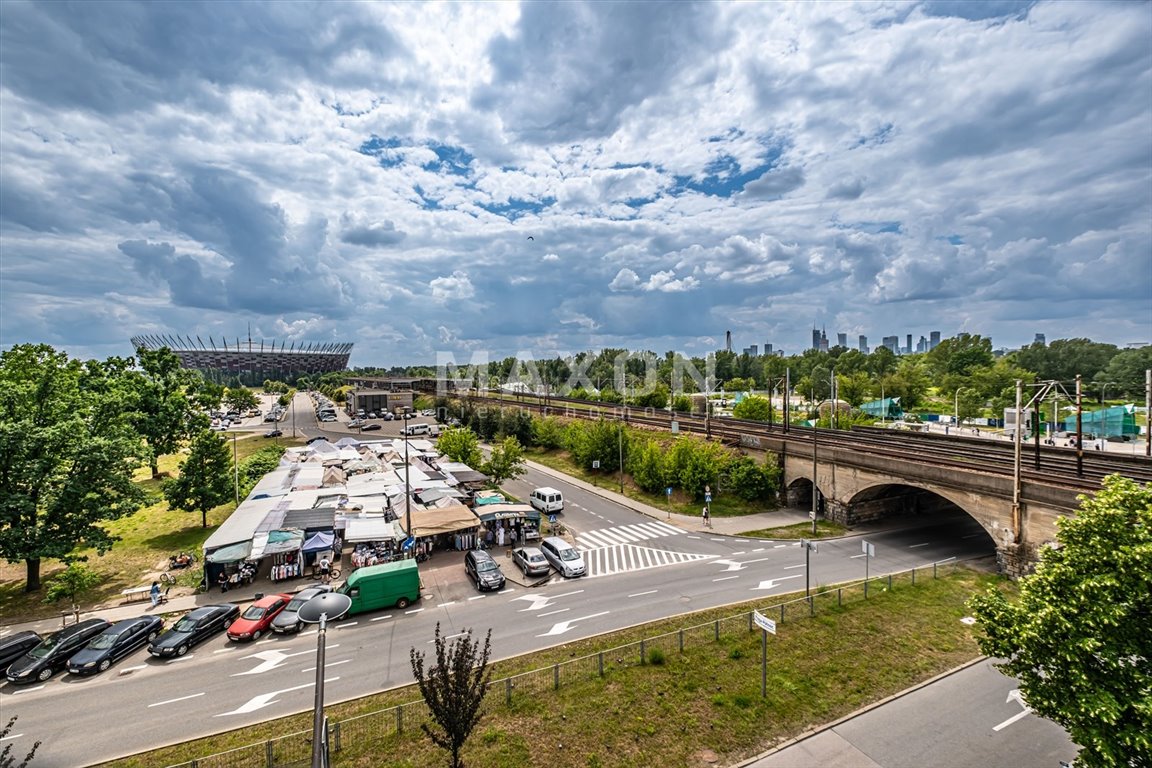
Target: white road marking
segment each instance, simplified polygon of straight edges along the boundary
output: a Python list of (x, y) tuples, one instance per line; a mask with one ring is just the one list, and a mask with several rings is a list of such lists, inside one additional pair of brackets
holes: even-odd
[(336, 629), (345, 629), (350, 627), (357, 626), (359, 622), (354, 620), (353, 622), (341, 623), (337, 625)]
[(13, 740), (21, 737), (25, 734), (21, 733), (10, 735), (1, 737), (0, 738), (0, 742), (8, 740)]
[(369, 621), (373, 622), (392, 618), (392, 615), (385, 615), (383, 616), (375, 617), (369, 620)]
[(858, 554), (850, 556), (850, 559), (856, 559), (861, 558), (867, 556), (863, 553), (859, 554)]
[(702, 537), (697, 536), (687, 535), (686, 538), (689, 539), (698, 540)]
[(764, 549), (766, 548), (757, 548), (753, 550), (752, 549), (752, 553), (758, 553), (766, 550)]
[(485, 595), (477, 595), (468, 598), (468, 601), (472, 601), (485, 598), (487, 596)]
[(791, 579), (800, 578), (800, 574), (761, 581), (760, 584), (752, 589), (757, 590), (774, 588), (780, 582)]
[(608, 610), (586, 616), (561, 622), (556, 624), (547, 632), (541, 635), (537, 635), (537, 637), (542, 637), (562, 634), (570, 630), (573, 623), (580, 621), (594, 618), (609, 614)]
[[(465, 632), (461, 632), (450, 635), (443, 636), (442, 639), (447, 640), (463, 636), (470, 633)], [(426, 644), (432, 644), (436, 642), (435, 640), (431, 640)]]
[(784, 548), (788, 546), (789, 545), (783, 544), (778, 544), (773, 547), (775, 548)]
[(736, 556), (743, 555), (747, 552), (743, 551), (737, 551), (730, 553), (730, 556), (734, 557)]
[(930, 542), (925, 542), (919, 544), (911, 545), (910, 544), (908, 548), (916, 548), (930, 545), (932, 543)]
[[(332, 662), (325, 662), (325, 669), (334, 666), (346, 663), (353, 661), (350, 659), (343, 660)], [(306, 668), (307, 669), (302, 670), (304, 673), (316, 671), (316, 667)]]
[[(310, 682), (305, 684), (264, 694), (259, 695), (253, 698), (233, 711), (221, 713), (214, 716), (218, 717), (239, 714), (247, 714), (274, 703), (278, 701), (275, 697), (281, 694), (314, 686), (314, 682)], [(326, 679), (324, 683), (333, 682), (340, 679), (338, 676), (333, 678)]]
[[(240, 660), (254, 658), (259, 659), (261, 663), (249, 670), (239, 673), (235, 673), (229, 676), (242, 676), (259, 674), (279, 667), (290, 657), (312, 653), (311, 649), (290, 653), (286, 653), (280, 650), (261, 651), (241, 658)], [(338, 647), (338, 645), (332, 645), (331, 647)]]
[(215, 650), (211, 653), (216, 654), (230, 652), (237, 650), (238, 646), (233, 645), (229, 645), (223, 648)]
[(120, 669), (120, 673), (122, 674), (133, 671), (145, 669), (149, 666), (147, 665), (137, 665), (135, 666), (128, 667)]
[(658, 590), (650, 590), (645, 592), (630, 594), (626, 596), (630, 598), (635, 597), (652, 594), (658, 592)]
[(192, 658), (196, 655), (193, 653), (189, 653), (182, 657), (177, 657), (170, 659), (166, 660), (165, 664), (171, 664), (187, 660)]
[(722, 577), (711, 580), (715, 582), (733, 579), (739, 578), (739, 575), (734, 575), (732, 576)]
[(552, 615), (556, 614), (570, 610), (569, 608), (564, 608), (544, 613), (538, 615), (538, 618)]
[(149, 708), (187, 700), (205, 695), (205, 692), (198, 693), (173, 699), (163, 701), (147, 705)]
[(35, 691), (43, 689), (45, 686), (42, 685), (29, 688), (23, 688), (19, 690), (14, 691), (12, 695), (18, 695)]
[(1002, 722), (993, 728), (994, 732), (997, 732), (1011, 724), (1023, 718), (1032, 712), (1029, 706), (1024, 702), (1019, 689), (1014, 689), (1008, 692), (1006, 703), (1010, 702), (1014, 699), (1023, 707), (1023, 711)]
[(782, 568), (786, 570), (807, 567), (803, 564), (798, 564), (800, 565), (786, 566)]
[(424, 608), (419, 608), (417, 609), (409, 610), (405, 612), (407, 616), (408, 615), (423, 612)]
[(455, 601), (449, 601), (438, 604), (438, 607), (446, 607), (452, 605), (453, 605), (457, 602)]

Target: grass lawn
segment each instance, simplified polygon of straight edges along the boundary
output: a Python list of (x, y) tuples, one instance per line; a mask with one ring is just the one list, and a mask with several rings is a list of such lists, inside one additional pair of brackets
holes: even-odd
[[(567, 451), (545, 451), (534, 448), (525, 451), (525, 457), (540, 464), (578, 478), (600, 488), (620, 492), (620, 475), (587, 470), (573, 463)], [(702, 504), (679, 489), (674, 489), (671, 500), (663, 494), (652, 494), (638, 487), (629, 474), (624, 474), (623, 494), (659, 509), (683, 515), (700, 516)], [(763, 502), (748, 502), (734, 496), (716, 493), (710, 506), (711, 517), (736, 517), (775, 510), (776, 506)]]
[[(150, 584), (168, 566), (168, 557), (182, 551), (200, 554), (201, 543), (235, 510), (235, 503), (229, 502), (208, 513), (208, 528), (202, 528), (200, 514), (170, 509), (160, 490), (161, 479), (152, 479), (149, 468), (145, 467), (137, 471), (136, 480), (149, 496), (152, 502), (130, 516), (105, 523), (106, 528), (121, 539), (110, 551), (101, 556), (93, 550), (77, 553), (88, 556), (87, 566), (102, 577), (101, 584), (81, 598), (81, 609), (119, 603), (122, 589)], [(5, 624), (58, 616), (60, 611), (67, 608), (67, 600), (55, 605), (42, 603), (43, 592), (25, 593), (26, 567), (21, 563), (0, 563), (0, 613)], [(236, 454), (240, 462), (264, 446), (277, 443), (285, 445), (302, 444), (304, 440), (263, 439), (259, 434), (237, 433)], [(201, 578), (200, 568), (191, 568), (181, 574), (174, 595), (192, 591)], [(163, 456), (158, 464), (163, 478), (177, 474), (182, 456)], [(46, 560), (41, 563), (41, 579), (44, 584), (65, 566), (57, 560)]]
[(843, 536), (851, 532), (852, 528), (830, 521), (817, 519), (816, 534), (812, 533), (812, 523), (800, 523), (792, 525), (746, 532), (737, 535), (753, 538), (763, 538), (793, 540), (808, 539), (816, 539)]
[[(701, 612), (496, 662), (493, 680), (530, 670), (542, 670), (542, 685), (523, 685), (510, 706), (504, 703), (504, 685), (495, 685), (485, 703), (485, 715), (462, 753), (471, 768), (501, 768), (508, 765), (561, 765), (632, 768), (680, 766), (728, 765), (979, 656), (973, 628), (961, 622), (967, 598), (993, 584), (1014, 588), (996, 577), (957, 566), (934, 581), (929, 570), (921, 573), (915, 586), (905, 579), (889, 590), (877, 579), (866, 602), (856, 593), (838, 607), (835, 590), (819, 595), (815, 619), (800, 609), (779, 625), (778, 635), (769, 637), (768, 696), (760, 697), (761, 633), (749, 631), (742, 615), (752, 604)], [(406, 766), (446, 765), (446, 758), (407, 716), (405, 731), (396, 734), (391, 711), (343, 726), (343, 749), (333, 755), (334, 767)], [(311, 713), (302, 714), (109, 763), (110, 768), (169, 765), (310, 728)], [(336, 722), (420, 698), (412, 686), (328, 707), (329, 719)], [(577, 664), (582, 671), (565, 669), (559, 690), (552, 690), (550, 666), (593, 655), (605, 651), (604, 677), (597, 676), (594, 663)], [(658, 644), (653, 637), (697, 625), (680, 653), (675, 635)], [(641, 664), (634, 642), (649, 638), (647, 661)], [(720, 639), (715, 641), (711, 622), (724, 619)], [(262, 744), (250, 751), (258, 759), (265, 755)]]

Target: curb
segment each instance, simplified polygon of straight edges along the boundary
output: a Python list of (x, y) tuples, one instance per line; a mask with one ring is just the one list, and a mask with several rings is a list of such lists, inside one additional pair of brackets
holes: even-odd
[(749, 768), (758, 762), (814, 737), (873, 710), (969, 668), (990, 658), (982, 655), (957, 667), (934, 676), (917, 684), (865, 706), (833, 721), (804, 732), (758, 755), (734, 764), (729, 768)]

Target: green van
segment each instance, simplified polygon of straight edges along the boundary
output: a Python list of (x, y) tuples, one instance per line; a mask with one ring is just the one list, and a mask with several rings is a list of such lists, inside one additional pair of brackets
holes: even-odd
[(403, 609), (420, 598), (420, 581), (417, 563), (414, 558), (355, 569), (336, 591), (346, 595), (353, 601), (346, 616), (390, 607)]

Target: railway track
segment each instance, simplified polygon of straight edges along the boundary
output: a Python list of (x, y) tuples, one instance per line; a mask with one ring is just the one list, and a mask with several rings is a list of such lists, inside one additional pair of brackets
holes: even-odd
[[(581, 418), (601, 418), (621, 420), (633, 426), (668, 432), (674, 419), (680, 432), (702, 435), (737, 447), (773, 449), (783, 443), (811, 444), (815, 430), (818, 450), (846, 450), (881, 457), (888, 461), (926, 463), (945, 468), (1007, 476), (1015, 475), (1014, 445), (1010, 442), (955, 435), (895, 431), (874, 427), (856, 427), (851, 430), (816, 429), (792, 426), (786, 432), (783, 425), (721, 417), (706, 418), (692, 414), (605, 406), (567, 398), (523, 398), (511, 399), (470, 394), (470, 401), (495, 406), (524, 408), (533, 412)], [(1074, 492), (1092, 492), (1099, 488), (1101, 480), (1108, 475), (1119, 474), (1145, 484), (1152, 483), (1152, 462), (1146, 457), (1085, 450), (1080, 458), (1073, 449), (1028, 443), (1022, 446), (1020, 475), (1023, 482), (1054, 486)]]

